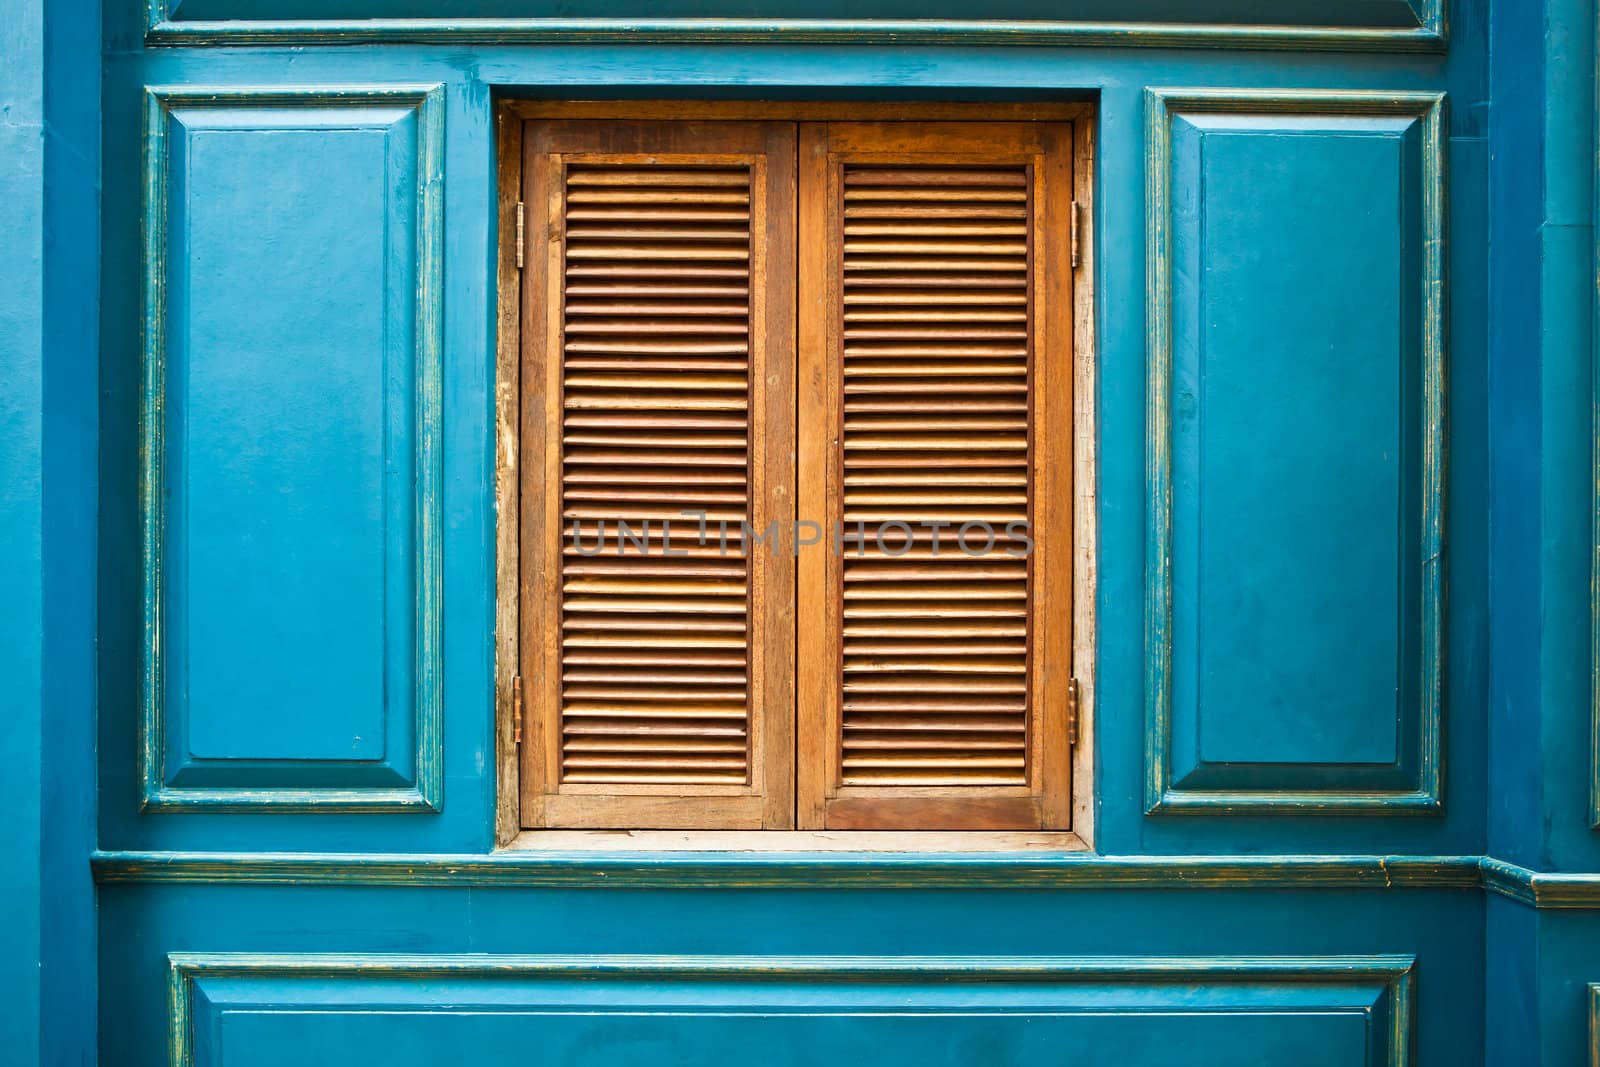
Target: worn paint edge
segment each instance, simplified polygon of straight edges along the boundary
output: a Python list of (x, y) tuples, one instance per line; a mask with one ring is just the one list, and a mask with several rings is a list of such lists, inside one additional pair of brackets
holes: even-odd
[(1017, 888), (1021, 889), (1478, 888), (1482, 884), (1477, 857), (1401, 856), (1203, 856), (1113, 857), (1066, 853), (919, 854), (839, 853), (501, 852), (473, 855), (101, 851), (92, 858), (94, 877), (101, 884), (170, 883), (193, 884), (595, 887), (644, 888)]
[[(1145, 93), (1147, 347), (1146, 442), (1147, 510), (1145, 616), (1145, 809), (1147, 814), (1313, 813), (1438, 815), (1443, 813), (1444, 585), (1447, 356), (1445, 94), (1433, 92), (1149, 88)], [(1171, 127), (1173, 115), (1182, 114), (1371, 114), (1415, 117), (1422, 125), (1421, 172), (1423, 261), (1421, 283), (1422, 434), (1420, 584), (1421, 655), (1417, 777), (1414, 788), (1399, 790), (1192, 790), (1173, 786), (1171, 753), (1172, 581), (1171, 390), (1172, 386)]]
[(593, 955), (579, 956), (499, 955), (170, 953), (168, 957), (168, 1061), (171, 1067), (193, 1067), (196, 983), (204, 979), (423, 980), (533, 978), (545, 981), (734, 982), (750, 985), (796, 982), (824, 984), (925, 983), (934, 986), (957, 983), (1078, 984), (1113, 982), (1132, 985), (1259, 984), (1341, 986), (1368, 981), (1381, 987), (1377, 999), (1362, 1013), (1388, 1067), (1410, 1063), (1415, 1043), (1415, 957), (1410, 955), (1239, 956), (1184, 957), (840, 956)]
[(1600, 909), (1600, 873), (1547, 873), (1534, 871), (1506, 861), (1485, 857), (1481, 862), (1484, 886), (1489, 891), (1539, 909)]
[(1143, 22), (1090, 22), (1039, 20), (942, 20), (699, 18), (622, 19), (610, 18), (263, 20), (173, 20), (166, 17), (164, 0), (151, 0), (144, 42), (153, 46), (327, 45), (447, 43), (453, 45), (624, 43), (655, 44), (804, 44), (1133, 47), (1356, 52), (1446, 52), (1449, 34), (1441, 0), (1432, 1), (1418, 28), (1405, 28)]
[[(443, 84), (285, 87), (146, 86), (144, 93), (142, 247), (142, 388), (139, 429), (142, 627), (139, 654), (138, 777), (142, 812), (368, 812), (441, 811), (443, 806), (442, 601), (443, 152), (444, 88)], [(417, 111), (416, 388), (416, 455), (415, 760), (412, 783), (400, 789), (235, 788), (191, 788), (169, 785), (165, 763), (163, 544), (166, 532), (165, 421), (168, 206), (168, 119), (172, 107), (353, 106), (411, 103)]]

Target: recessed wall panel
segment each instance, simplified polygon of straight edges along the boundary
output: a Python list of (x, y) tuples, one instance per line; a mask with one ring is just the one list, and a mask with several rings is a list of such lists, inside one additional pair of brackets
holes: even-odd
[(1152, 571), (1149, 667), (1151, 806), (1158, 809), (1431, 808), (1437, 804), (1443, 408), (1437, 101), (1356, 94), (1156, 96), (1151, 98), (1153, 280), (1151, 382), (1152, 546), (1165, 566)]
[(146, 585), (145, 800), (150, 807), (405, 807), (436, 804), (436, 569), (437, 281), (436, 98), (422, 90), (208, 94), (152, 93), (148, 145), (145, 466)]
[(1410, 957), (1062, 959), (675, 957), (357, 957), (184, 955), (172, 957), (175, 995), (171, 1028), (174, 1063), (188, 1067), (265, 1065), (290, 1047), (307, 1067), (363, 1062), (403, 1065), (526, 1056), (529, 1048), (551, 1063), (712, 1063), (743, 1058), (758, 1047), (775, 1064), (865, 1063), (924, 1065), (1046, 1061), (1125, 1067), (1168, 1064), (1179, 1047), (1186, 1065), (1298, 1064), (1314, 1067), (1361, 1067), (1409, 1063), (1412, 985)]

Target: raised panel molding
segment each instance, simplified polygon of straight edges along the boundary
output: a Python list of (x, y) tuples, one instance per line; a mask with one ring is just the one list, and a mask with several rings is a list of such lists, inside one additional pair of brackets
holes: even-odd
[(143, 811), (437, 811), (442, 806), (440, 452), (443, 88), (437, 86), (270, 88), (151, 88), (146, 91), (141, 445), (142, 607), (139, 774)]
[(1443, 576), (1445, 455), (1444, 97), (1433, 93), (1157, 90), (1147, 92), (1147, 328), (1146, 807), (1154, 813), (1436, 813), (1442, 810)]
[(971, 19), (962, 4), (879, 3), (878, 17), (860, 18), (849, 4), (804, 8), (729, 2), (724, 12), (703, 5), (638, 3), (637, 8), (550, 5), (546, 10), (565, 12), (558, 17), (525, 17), (530, 7), (515, 0), (476, 0), (452, 6), (449, 18), (432, 18), (436, 7), (418, 0), (127, 0), (144, 5), (147, 42), (160, 45), (210, 46), (266, 43), (447, 42), (462, 44), (554, 43), (855, 43), (907, 45), (1048, 45), (1182, 47), (1349, 51), (1445, 51), (1447, 32), (1446, 0), (1278, 0), (1270, 6), (1248, 0), (1085, 0), (1074, 5), (1074, 18), (1061, 20), (1056, 9), (1027, 0), (1016, 0), (994, 10), (989, 19)]
[(1172, 1048), (1185, 1047), (1187, 1063), (1222, 1065), (1245, 1046), (1262, 1062), (1399, 1066), (1413, 1061), (1415, 1004), (1414, 957), (1401, 955), (1283, 957), (886, 957), (371, 955), (173, 953), (169, 958), (169, 1058), (174, 1067), (267, 1063), (291, 1046), (308, 1066), (349, 1062), (422, 1063), (539, 1051), (551, 1063), (613, 1056), (626, 1061), (714, 1062), (748, 1048), (807, 1049), (806, 1062), (961, 1063), (1011, 1050), (1019, 1060), (1036, 1056), (1132, 1066), (1171, 1062)]

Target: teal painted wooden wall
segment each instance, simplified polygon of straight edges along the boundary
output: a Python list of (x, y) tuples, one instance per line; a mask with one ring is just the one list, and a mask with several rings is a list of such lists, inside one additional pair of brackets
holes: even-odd
[[(6, 530), (20, 584), (6, 657), (20, 683), (4, 753), (24, 771), (8, 849), (25, 859), (5, 979), (23, 1062), (188, 1063), (418, 1063), (506, 1054), (554, 1061), (706, 1063), (759, 1049), (774, 1062), (1584, 1064), (1590, 1053), (1600, 898), (1594, 751), (1594, 11), (1576, 0), (1237, 4), (1082, 4), (1068, 16), (1018, 1), (963, 22), (960, 10), (897, 5), (811, 10), (802, 25), (771, 4), (627, 9), (480, 2), (443, 21), (403, 1), (107, 0), (99, 12), (40, 4), (6, 48), (18, 98), (40, 96), (14, 137), (40, 164), (5, 201), (31, 242), (6, 270), (6, 320), (25, 324), (7, 399)], [(1098, 527), (1095, 854), (998, 856), (506, 855), (493, 847), (494, 103), (504, 96), (1095, 101), (1096, 211)]]

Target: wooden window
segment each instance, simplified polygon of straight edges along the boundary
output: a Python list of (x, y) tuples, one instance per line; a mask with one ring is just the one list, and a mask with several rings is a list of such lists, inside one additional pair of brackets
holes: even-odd
[(520, 306), (512, 320), (520, 386), (516, 515), (517, 585), (517, 826), (536, 828), (1066, 831), (1073, 823), (1075, 479), (1075, 276), (1080, 145), (1072, 121), (785, 121), (770, 111), (723, 118), (534, 118), (517, 125), (519, 214)]

